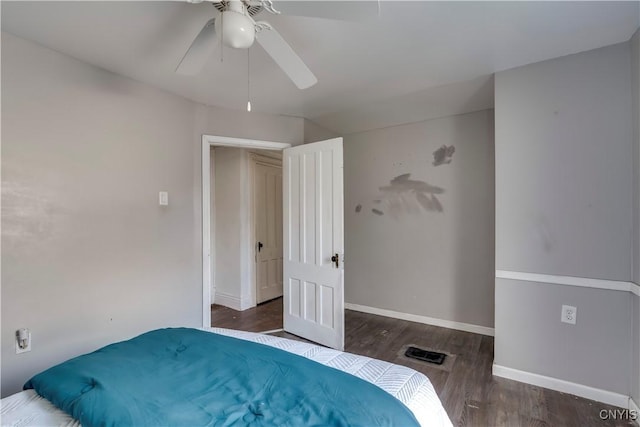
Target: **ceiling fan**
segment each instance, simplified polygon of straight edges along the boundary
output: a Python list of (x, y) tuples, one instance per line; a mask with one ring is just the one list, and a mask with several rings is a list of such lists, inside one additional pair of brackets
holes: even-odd
[[(327, 1), (281, 1), (276, 4), (271, 0), (220, 0), (212, 3), (219, 13), (207, 22), (196, 37), (178, 65), (176, 72), (180, 74), (191, 75), (197, 74), (203, 67), (220, 41), (226, 46), (238, 49), (249, 48), (256, 40), (287, 75), (299, 89), (305, 89), (317, 84), (317, 78), (279, 33), (267, 21), (255, 21), (253, 17), (264, 10), (275, 15), (285, 14), (338, 19), (358, 19), (371, 14), (373, 4), (377, 14), (377, 3), (366, 1), (344, 2), (341, 8), (338, 2), (331, 2), (330, 7)], [(186, 0), (191, 3), (199, 3), (204, 0)]]

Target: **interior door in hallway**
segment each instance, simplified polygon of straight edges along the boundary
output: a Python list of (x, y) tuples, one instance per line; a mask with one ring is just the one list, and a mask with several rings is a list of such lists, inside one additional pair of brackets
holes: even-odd
[(282, 227), (283, 223), (282, 202), (282, 172), (281, 161), (268, 159), (264, 161), (255, 160), (254, 167), (254, 191), (256, 251), (256, 303), (264, 302), (283, 295), (283, 249), (282, 238), (283, 234)]

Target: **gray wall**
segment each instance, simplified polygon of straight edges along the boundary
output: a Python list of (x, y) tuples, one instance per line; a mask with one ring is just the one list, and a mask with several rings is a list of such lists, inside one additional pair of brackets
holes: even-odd
[(633, 279), (636, 284), (640, 284), (640, 29), (634, 35), (631, 41), (632, 91), (633, 107), (632, 111), (633, 117), (633, 153), (634, 168), (633, 187), (634, 199), (633, 197), (634, 228), (633, 237), (634, 235)]
[[(629, 339), (632, 327), (630, 322), (631, 298), (628, 292), (586, 288), (502, 279), (496, 279), (496, 305), (495, 314), (496, 330), (494, 362), (498, 365), (624, 394), (629, 395), (632, 344)], [(560, 323), (561, 308), (564, 303), (578, 308), (576, 325)]]
[[(632, 116), (630, 45), (625, 43), (496, 73), (496, 269), (511, 271), (628, 281), (632, 273)], [(628, 395), (630, 391), (632, 298), (630, 292), (612, 291), (498, 279), (496, 285), (495, 364)], [(575, 305), (578, 309), (576, 327), (560, 323), (562, 304)], [(603, 363), (592, 356), (595, 348), (608, 350), (608, 361)], [(546, 355), (555, 351), (553, 361)]]
[[(634, 239), (633, 259), (634, 267), (633, 281), (640, 286), (640, 29), (634, 35), (631, 41), (632, 74), (633, 118), (634, 177), (633, 179), (634, 187), (633, 191), (634, 197), (634, 207), (633, 211), (634, 215), (634, 229), (633, 233)], [(632, 385), (632, 396), (638, 405), (640, 401), (640, 297), (634, 296), (633, 304), (635, 317), (633, 322), (634, 328), (634, 349), (633, 358), (634, 362), (633, 377), (635, 380)]]
[[(3, 33), (2, 47), (2, 396), (18, 390), (31, 374), (51, 364), (113, 340), (130, 337), (151, 328), (173, 325), (198, 326), (201, 322), (201, 292), (197, 245), (192, 232), (197, 226), (193, 210), (192, 151), (193, 103), (146, 87)], [(33, 341), (31, 353), (15, 355), (14, 334), (19, 327), (30, 327)], [(168, 190), (170, 206), (158, 206), (159, 190)]]
[(337, 137), (339, 135), (323, 127), (308, 119), (304, 119), (304, 143), (308, 143), (320, 141)]
[[(489, 327), (493, 327), (494, 261), (494, 175), (493, 110), (448, 117), (345, 136), (344, 150), (345, 168), (345, 301), (349, 303)], [(443, 145), (456, 147), (450, 163), (433, 166), (434, 152)], [(397, 192), (386, 192), (380, 187), (395, 186), (389, 181), (404, 174), (411, 174), (405, 184), (396, 181)], [(429, 186), (440, 187), (443, 192), (435, 195), (437, 201), (432, 201), (430, 191), (420, 192)], [(442, 213), (435, 209), (437, 202), (442, 206)], [(419, 191), (410, 190), (415, 183)]]
[(497, 196), (496, 269), (628, 281), (631, 277), (631, 244), (632, 182), (630, 65), (629, 44), (621, 44), (580, 54), (538, 63), (496, 74), (496, 162)]
[[(305, 122), (303, 118), (288, 116), (277, 116), (269, 114), (225, 109), (218, 107), (199, 105), (196, 106), (194, 136), (196, 137), (199, 150), (201, 135), (205, 134), (281, 142), (290, 144), (294, 146), (302, 144), (304, 140)], [(196, 171), (198, 185), (200, 185), (200, 169)], [(199, 160), (201, 155), (199, 151), (197, 155)]]
[[(2, 33), (2, 259), (1, 322), (2, 397), (17, 391), (31, 375), (65, 359), (153, 328), (177, 325), (202, 326), (201, 211), (201, 133), (297, 143), (303, 140), (304, 122), (301, 118), (252, 114), (205, 107), (99, 69), (8, 34)], [(24, 327), (32, 329), (32, 352), (15, 355), (14, 330)], [(158, 192), (162, 189), (169, 192), (169, 207), (158, 206)]]
[(640, 297), (635, 294), (632, 298), (633, 324), (632, 322), (633, 334), (633, 348), (632, 373), (631, 396), (637, 405), (640, 404)]

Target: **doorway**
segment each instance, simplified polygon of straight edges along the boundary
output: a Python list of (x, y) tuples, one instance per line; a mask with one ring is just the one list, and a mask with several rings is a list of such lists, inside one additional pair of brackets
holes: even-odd
[[(230, 147), (254, 150), (275, 150), (280, 151), (292, 145), (285, 143), (216, 136), (203, 135), (202, 140), (202, 250), (203, 259), (202, 263), (203, 285), (202, 311), (203, 327), (211, 327), (211, 305), (217, 297), (215, 277), (216, 266), (215, 262), (216, 256), (216, 247), (211, 243), (216, 241), (215, 216), (215, 209), (211, 209), (215, 204), (215, 194), (212, 187), (212, 173), (215, 173), (215, 154), (212, 155), (212, 148), (219, 147)], [(238, 304), (237, 309), (247, 308), (255, 305), (255, 285), (251, 288), (248, 283), (255, 284), (255, 266), (254, 259), (247, 250), (238, 255), (240, 268), (245, 276), (244, 285), (248, 286), (247, 291), (248, 298), (243, 301), (240, 297), (234, 302)], [(250, 234), (250, 221), (242, 221), (241, 240), (246, 247), (253, 248), (253, 243)]]
[(282, 296), (283, 257), (282, 232), (282, 166), (281, 152), (256, 151), (232, 147), (211, 147), (211, 212), (212, 294), (214, 303), (240, 311), (246, 310), (266, 301)]
[[(211, 146), (217, 146), (283, 150), (283, 190), (282, 205), (283, 215), (282, 230), (283, 250), (286, 255), (283, 260), (283, 322), (284, 330), (312, 341), (340, 350), (344, 349), (344, 292), (343, 181), (343, 142), (341, 137), (302, 145), (291, 148), (288, 144), (203, 135), (202, 160), (203, 200), (203, 327), (211, 326), (211, 309), (212, 296), (218, 297), (215, 275), (210, 274), (215, 270), (215, 249), (210, 243), (217, 240), (216, 230), (210, 226), (215, 213), (211, 208)], [(254, 248), (245, 229), (242, 233), (242, 240), (250, 250), (242, 251), (239, 257), (243, 272), (249, 271), (250, 280), (241, 282), (249, 285), (247, 293), (251, 306), (255, 305), (256, 297), (255, 286), (256, 264), (249, 261), (248, 255)], [(241, 308), (247, 301), (241, 296), (236, 299)]]

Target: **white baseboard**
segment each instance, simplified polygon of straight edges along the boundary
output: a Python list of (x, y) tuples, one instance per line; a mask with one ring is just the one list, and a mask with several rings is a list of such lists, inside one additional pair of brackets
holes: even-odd
[(215, 303), (238, 311), (242, 311), (241, 299), (238, 297), (220, 292), (216, 292), (214, 299)]
[(599, 389), (551, 377), (541, 375), (493, 364), (493, 375), (496, 376), (562, 392), (607, 404), (623, 408), (629, 408), (631, 400), (629, 396), (609, 391)]
[(345, 303), (345, 308), (351, 310), (372, 314), (409, 321), (436, 326), (480, 334), (490, 336), (494, 336), (494, 329), (487, 327), (465, 323), (433, 318), (425, 316), (399, 312), (389, 310), (349, 303)]
[(231, 308), (237, 311), (243, 311), (256, 306), (251, 304), (251, 302), (244, 300), (238, 297), (223, 293), (217, 292), (213, 298), (215, 303), (226, 307)]
[(240, 308), (241, 306), (240, 311), (242, 311), (246, 310), (250, 308), (256, 307), (256, 305), (251, 303), (251, 302), (246, 299), (242, 300), (241, 299)]

